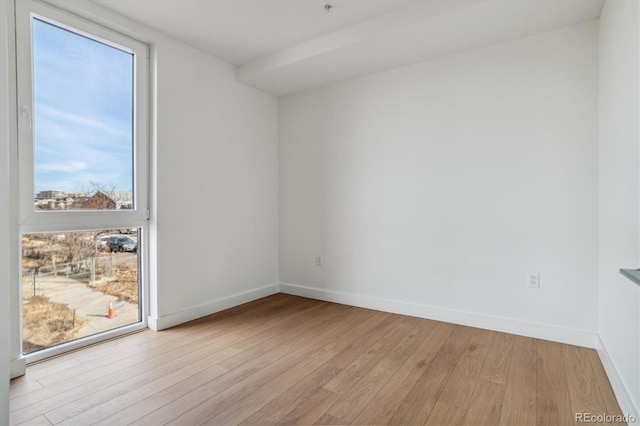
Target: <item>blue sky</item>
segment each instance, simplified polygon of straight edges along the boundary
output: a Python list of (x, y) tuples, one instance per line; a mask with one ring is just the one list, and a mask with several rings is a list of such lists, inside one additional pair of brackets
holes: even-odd
[(132, 109), (133, 55), (35, 19), (33, 26), (34, 62), (34, 83), (35, 191), (50, 190), (61, 190), (69, 192), (85, 192), (93, 182), (105, 187), (123, 191), (132, 190), (133, 161), (132, 138)]

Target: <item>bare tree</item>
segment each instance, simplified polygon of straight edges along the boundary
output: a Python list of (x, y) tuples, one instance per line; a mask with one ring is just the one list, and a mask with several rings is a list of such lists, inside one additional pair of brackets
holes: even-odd
[(104, 184), (96, 182), (90, 182), (88, 186), (83, 191), (86, 196), (81, 199), (77, 199), (74, 208), (94, 210), (107, 210), (131, 208), (130, 192), (116, 190), (115, 184)]
[[(64, 268), (68, 265), (73, 265), (71, 271), (75, 272), (83, 262), (89, 262), (90, 259), (98, 256), (97, 237), (100, 232), (94, 231), (84, 231), (80, 232), (53, 233), (43, 234), (31, 234), (23, 236), (23, 267), (27, 269), (38, 269), (45, 266), (53, 268), (53, 272), (56, 274), (60, 267)], [(89, 267), (88, 263), (85, 267)]]
[(89, 231), (87, 232), (73, 232), (62, 234), (64, 238), (58, 241), (59, 251), (56, 252), (60, 258), (61, 262), (80, 262), (97, 256), (96, 238), (98, 233)]

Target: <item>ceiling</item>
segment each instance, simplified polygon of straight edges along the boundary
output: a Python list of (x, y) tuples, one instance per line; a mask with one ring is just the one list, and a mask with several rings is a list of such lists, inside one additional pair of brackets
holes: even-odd
[[(103, 6), (211, 54), (236, 66), (238, 80), (276, 95), (283, 95), (358, 76), (411, 64), (494, 43), (598, 18), (604, 0), (93, 0)], [(327, 2), (333, 6), (329, 12), (324, 9)]]
[[(214, 55), (220, 59), (237, 66), (246, 64), (258, 58), (349, 26), (362, 21), (404, 6), (412, 0), (297, 0), (93, 0), (103, 6)], [(328, 3), (332, 4), (331, 12), (327, 12), (324, 7)]]

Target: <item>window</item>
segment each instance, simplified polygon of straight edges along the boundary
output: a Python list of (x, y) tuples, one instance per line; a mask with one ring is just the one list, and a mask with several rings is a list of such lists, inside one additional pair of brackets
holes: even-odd
[(145, 246), (148, 214), (147, 151), (147, 97), (148, 83), (147, 46), (125, 36), (38, 2), (22, 1), (17, 3), (18, 105), (20, 115), (19, 138), (19, 157), (20, 219), (22, 279), (21, 284), (23, 353), (32, 361), (105, 338), (146, 326), (145, 280), (146, 274)]
[(72, 210), (132, 208), (133, 166), (133, 54), (57, 26), (34, 17), (32, 21), (33, 93), (34, 136), (33, 153), (35, 209), (68, 209)]

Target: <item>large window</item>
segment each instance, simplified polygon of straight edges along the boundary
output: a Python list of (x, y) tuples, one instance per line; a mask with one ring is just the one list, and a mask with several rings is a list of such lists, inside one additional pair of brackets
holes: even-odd
[(133, 207), (133, 141), (134, 53), (84, 36), (33, 16), (32, 20), (33, 96), (34, 136), (33, 140), (34, 194), (36, 210), (49, 210), (120, 209)]
[(148, 214), (147, 151), (147, 46), (132, 39), (41, 3), (24, 0), (17, 3), (18, 98), (20, 118), (19, 135), (19, 166), (21, 257), (22, 352), (31, 361), (120, 333), (146, 326), (145, 246)]

